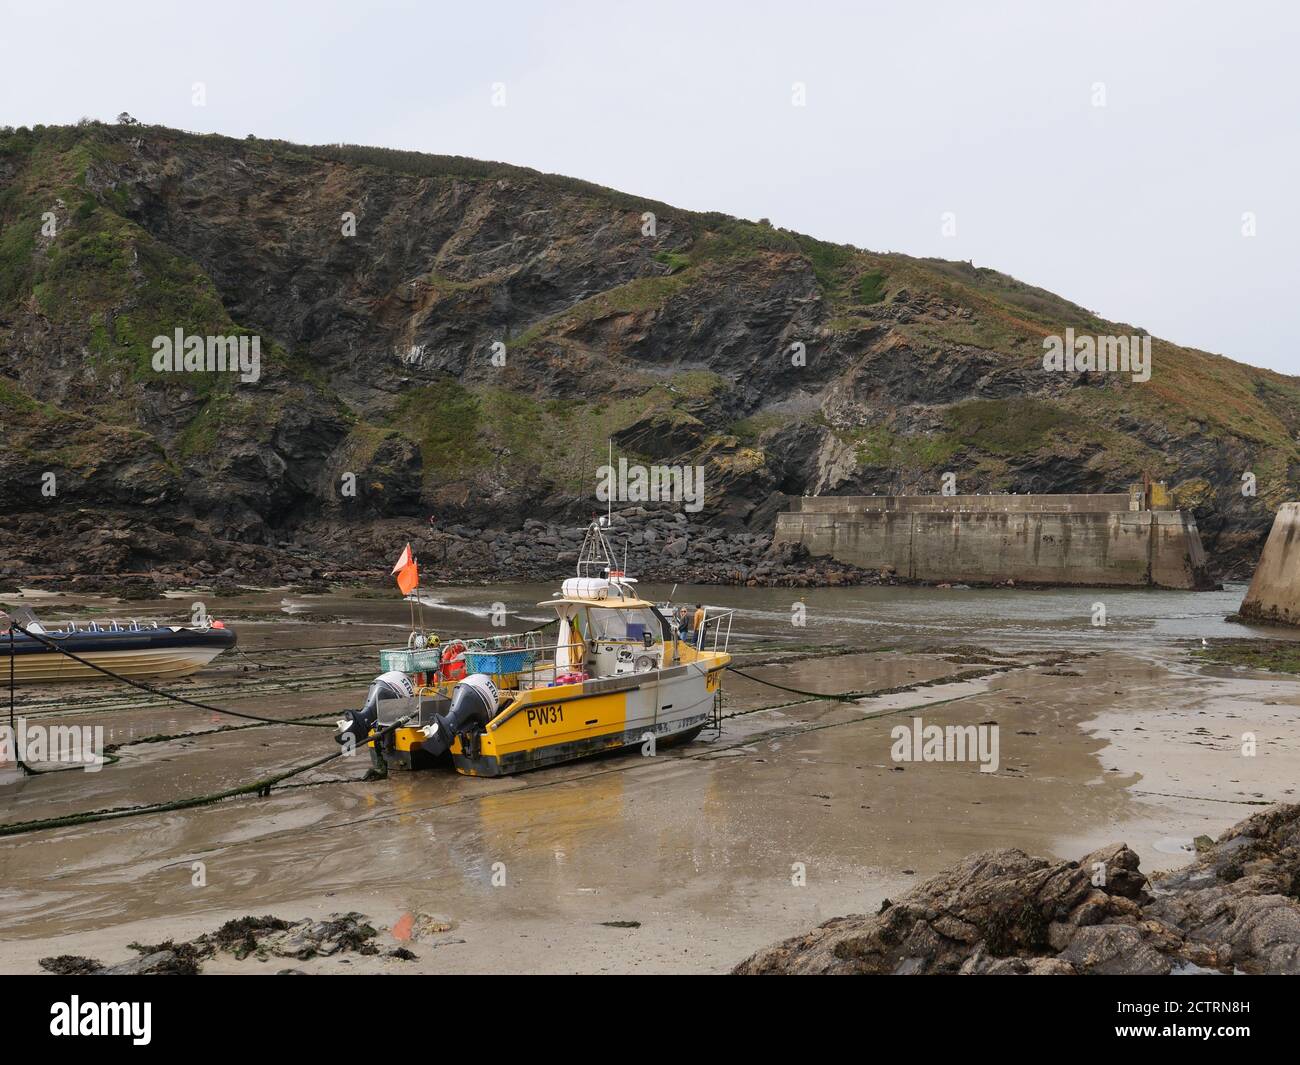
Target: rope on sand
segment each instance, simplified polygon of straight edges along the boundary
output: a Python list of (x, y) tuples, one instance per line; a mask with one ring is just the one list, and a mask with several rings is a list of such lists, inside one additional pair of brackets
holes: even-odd
[[(243, 785), (210, 794), (137, 807), (119, 807), (82, 812), (59, 817), (0, 824), (0, 837), (13, 836), (38, 831), (187, 809), (209, 805), (242, 795), (255, 794), (260, 797), (269, 797), (272, 788), (284, 781), (348, 754), (348, 750), (340, 750), (310, 763), (268, 776)], [(408, 722), (411, 715), (407, 715), (367, 738), (363, 743), (376, 742)]]
[[(58, 817), (0, 824), (0, 838), (43, 830), (198, 807), (246, 794), (269, 795), (272, 787), (292, 777), (343, 756), (347, 751), (338, 751), (314, 762), (262, 778), (241, 786), (209, 794), (138, 807), (119, 807), (88, 811)], [(11, 619), (10, 640), (10, 715), (12, 728), (15, 709), (15, 678), (14, 629), (92, 669), (141, 690), (196, 708), (253, 721), (261, 725), (296, 725), (300, 727), (335, 728), (332, 724), (296, 719), (280, 719), (238, 712), (189, 699), (125, 677), (91, 662)], [(26, 774), (35, 775), (67, 771), (80, 766), (37, 771), (19, 758), (18, 765)], [(107, 754), (103, 764), (111, 764), (120, 760), (117, 755)], [(397, 726), (399, 722), (371, 738), (377, 740)]]
[[(13, 836), (38, 831), (200, 807), (244, 795), (269, 796), (272, 788), (288, 779), (342, 757), (348, 751), (338, 751), (316, 761), (218, 792), (139, 807), (119, 807), (80, 812), (59, 817), (0, 824), (0, 837)], [(303, 727), (335, 728), (333, 724), (313, 722), (299, 718), (279, 719), (238, 712), (192, 700), (130, 679), (92, 663), (36, 633), (13, 621), (14, 628), (90, 668), (141, 690), (190, 706), (257, 722), (261, 725), (296, 725)], [(365, 739), (362, 744), (374, 744), (409, 721), (412, 715), (406, 715)], [(14, 713), (13, 680), (15, 656), (10, 650), (10, 715)], [(33, 775), (65, 770), (34, 770), (20, 761), (20, 768)], [(215, 731), (259, 726), (229, 726)], [(556, 621), (540, 627), (540, 632)], [(118, 760), (117, 756), (109, 755), (113, 762)], [(147, 738), (137, 742), (149, 742), (152, 738)], [(12, 648), (13, 637), (11, 628), (10, 643)], [(179, 737), (158, 737), (165, 740)]]
[(857, 691), (841, 693), (823, 693), (785, 686), (752, 675), (730, 664), (725, 668), (751, 681), (788, 693), (802, 696), (812, 699), (851, 702), (855, 702), (865, 698), (896, 694), (921, 688), (979, 679), (989, 676), (1021, 669), (1060, 664), (1060, 657), (1046, 660), (1000, 665), (968, 671), (950, 676), (937, 677), (890, 689)]
[(52, 818), (0, 824), (0, 837), (17, 835), (31, 832), (185, 809), (208, 805), (244, 794), (256, 794), (265, 798), (273, 786), (289, 778), (342, 756), (344, 752), (340, 751), (308, 764), (234, 788), (215, 793), (141, 807), (120, 807), (89, 811)]
[(784, 686), (752, 675), (734, 666), (727, 665), (727, 669), (749, 680), (787, 693), (825, 700), (844, 701), (855, 701), (873, 693), (869, 691), (857, 691), (841, 693), (823, 693)]

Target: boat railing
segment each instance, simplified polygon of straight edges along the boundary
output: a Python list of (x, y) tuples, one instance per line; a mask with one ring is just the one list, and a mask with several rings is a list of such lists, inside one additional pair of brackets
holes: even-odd
[[(527, 632), (436, 643), (423, 647), (389, 648), (380, 651), (381, 668), (412, 674), (435, 674), (444, 666), (442, 656), (457, 642), (463, 642), (465, 649), (462, 655), (466, 674), (483, 673), (494, 677), (499, 685), (507, 688), (527, 677), (531, 688), (539, 686), (539, 681), (583, 673), (582, 657), (588, 646), (581, 642), (559, 643), (543, 643), (537, 630)], [(565, 656), (578, 661), (565, 667), (556, 663), (561, 651), (576, 651), (577, 655)]]
[[(726, 653), (728, 649), (735, 609), (728, 609), (712, 614), (706, 609), (702, 625), (703, 638), (697, 637), (697, 650), (707, 650)], [(712, 641), (709, 645), (710, 632)]]
[[(583, 642), (545, 643), (535, 640), (530, 646), (487, 649), (469, 647), (465, 653), (466, 670), (470, 673), (486, 673), (496, 678), (507, 689), (512, 681), (521, 688), (526, 676), (529, 688), (544, 686), (548, 680), (554, 682), (563, 677), (573, 677), (573, 682), (586, 678), (581, 656), (587, 651)], [(577, 655), (569, 654), (570, 664), (562, 667), (559, 661), (561, 651), (578, 651)]]
[[(507, 688), (512, 680), (518, 683), (528, 678), (527, 687), (537, 688), (539, 675), (553, 681), (565, 676), (587, 679), (582, 660), (588, 648), (587, 642), (545, 643), (535, 641), (529, 646), (509, 646), (487, 649), (475, 647), (476, 641), (466, 640), (465, 664), (468, 673), (484, 673), (498, 678), (498, 683)], [(702, 628), (703, 638), (697, 635), (696, 650), (724, 653), (728, 650), (735, 610), (727, 609), (712, 613), (706, 612)], [(566, 656), (570, 661), (567, 673), (561, 673), (558, 661), (561, 651), (578, 651)], [(506, 642), (510, 637), (489, 638)]]
[(93, 620), (86, 622), (84, 628), (78, 626), (76, 620), (69, 620), (63, 623), (61, 627), (55, 628), (40, 627), (45, 635), (64, 636), (80, 634), (134, 632), (150, 632), (163, 627), (157, 622), (142, 623), (132, 618), (129, 624), (124, 624), (116, 619), (107, 619), (103, 621)]

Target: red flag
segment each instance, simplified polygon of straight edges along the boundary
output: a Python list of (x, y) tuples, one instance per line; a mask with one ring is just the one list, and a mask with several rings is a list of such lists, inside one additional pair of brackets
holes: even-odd
[(413, 589), (418, 586), (418, 568), (410, 545), (408, 542), (391, 573), (395, 576), (400, 591), (405, 595), (409, 595)]

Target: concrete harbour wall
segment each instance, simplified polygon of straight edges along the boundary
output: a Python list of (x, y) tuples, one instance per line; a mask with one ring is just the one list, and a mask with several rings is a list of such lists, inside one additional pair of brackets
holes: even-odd
[(1290, 502), (1282, 504), (1276, 516), (1247, 593), (1240, 608), (1240, 614), (1245, 619), (1262, 622), (1300, 625), (1300, 503)]
[(1014, 496), (820, 497), (800, 499), (792, 510), (777, 516), (775, 539), (803, 542), (813, 554), (822, 554), (869, 569), (891, 568), (900, 576), (912, 579), (974, 583), (1020, 583), (1089, 586), (1151, 586), (1186, 589), (1213, 588), (1194, 518), (1176, 510), (1131, 509), (1132, 497), (1125, 494)]

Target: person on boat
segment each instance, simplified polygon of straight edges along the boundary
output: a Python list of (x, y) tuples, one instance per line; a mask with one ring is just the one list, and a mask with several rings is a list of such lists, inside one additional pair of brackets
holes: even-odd
[(676, 611), (674, 615), (674, 625), (678, 638), (684, 641), (689, 640), (689, 620), (688, 609), (685, 605), (681, 605)]
[(704, 636), (704, 630), (706, 613), (702, 604), (697, 603), (693, 619), (693, 626), (695, 638), (695, 645), (697, 649), (702, 649)]

